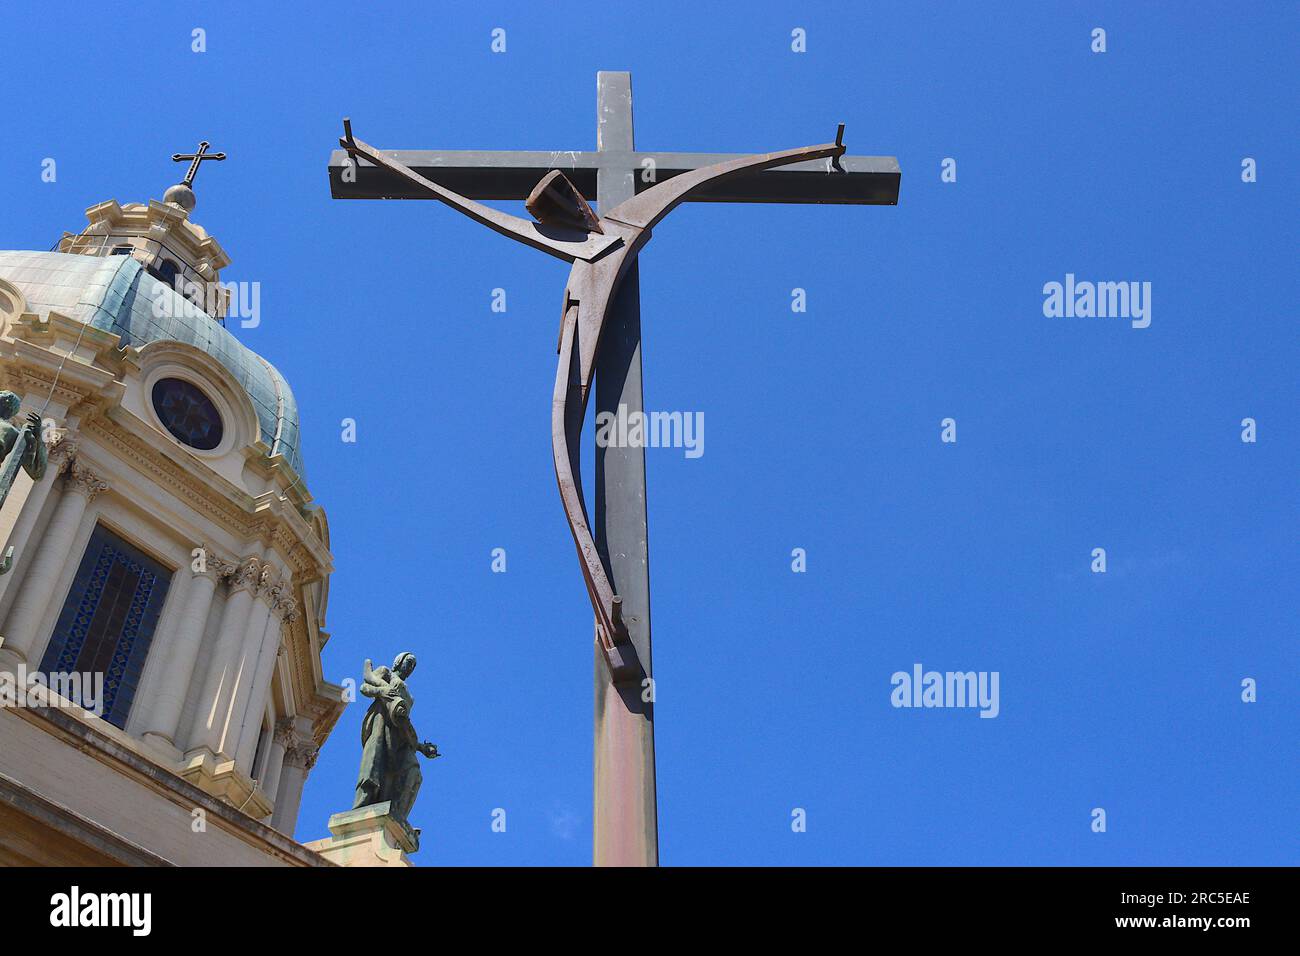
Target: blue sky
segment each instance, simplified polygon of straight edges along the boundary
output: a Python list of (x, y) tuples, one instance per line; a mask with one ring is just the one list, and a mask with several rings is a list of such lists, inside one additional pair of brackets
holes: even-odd
[[(206, 138), (231, 158), (200, 172), (196, 217), (233, 256), (223, 279), (262, 282), (262, 324), (237, 334), (285, 372), (301, 406), (310, 489), (329, 514), (335, 559), (324, 669), (336, 681), (407, 648), (417, 653), (415, 724), (441, 747), (412, 816), (425, 833), (419, 864), (584, 864), (590, 861), (591, 617), (550, 469), (549, 409), (564, 266), (432, 204), (331, 201), (324, 168), (344, 114), (362, 138), (382, 147), (593, 149), (596, 70), (632, 70), (639, 148), (762, 152), (827, 141), (843, 121), (851, 154), (897, 155), (904, 173), (899, 207), (685, 206), (671, 214), (641, 257), (647, 406), (705, 413), (706, 453), (648, 452), (661, 848), (664, 864), (1295, 864), (1297, 792), (1296, 545), (1296, 8), (1295, 4), (748, 4), (743, 16), (699, 4), (321, 4), (33, 5), (5, 14), (2, 248), (46, 249), (96, 201), (156, 199), (183, 171), (168, 158)], [(891, 707), (891, 674), (924, 668), (999, 672), (1001, 713)], [(1082, 280), (1151, 282), (1151, 323), (1043, 316), (1043, 286), (1070, 273)], [(350, 807), (363, 703), (347, 711), (309, 779), (297, 837), (323, 837), (329, 813)], [(57, 158), (58, 183), (40, 182), (42, 158)], [(339, 440), (344, 417), (358, 420), (357, 444)], [(1242, 418), (1257, 419), (1258, 442), (1240, 441)], [(207, 53), (190, 52), (192, 28), (207, 30)], [(490, 572), (495, 547), (507, 549), (508, 573)], [(1257, 160), (1258, 182), (1241, 182), (1242, 158)], [(807, 573), (790, 571), (794, 547), (807, 549)], [(1088, 570), (1096, 547), (1107, 549), (1107, 573)], [(1258, 702), (1240, 701), (1245, 677), (1258, 680)], [(945, 417), (957, 420), (957, 443), (939, 441)], [(807, 53), (790, 51), (793, 28), (807, 30)], [(492, 289), (506, 289), (508, 312), (491, 312)], [(1107, 52), (1090, 52), (1093, 28), (1106, 29)], [(507, 30), (504, 55), (488, 48), (495, 27)], [(790, 311), (793, 288), (806, 289), (807, 312)], [(791, 832), (792, 809), (806, 809), (807, 832)], [(1090, 830), (1095, 807), (1107, 811), (1106, 833)], [(957, 160), (957, 182), (939, 178), (947, 157)], [(490, 829), (496, 807), (507, 811), (506, 833)]]

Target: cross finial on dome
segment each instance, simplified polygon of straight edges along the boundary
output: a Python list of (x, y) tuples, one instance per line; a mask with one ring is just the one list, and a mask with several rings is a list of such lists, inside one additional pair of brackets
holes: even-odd
[(227, 157), (224, 152), (208, 153), (209, 142), (201, 141), (195, 154), (173, 154), (173, 162), (190, 161), (190, 166), (182, 182), (169, 188), (164, 195), (164, 201), (174, 203), (189, 211), (194, 209), (196, 199), (192, 188), (193, 182), (201, 163), (206, 160), (224, 161)]

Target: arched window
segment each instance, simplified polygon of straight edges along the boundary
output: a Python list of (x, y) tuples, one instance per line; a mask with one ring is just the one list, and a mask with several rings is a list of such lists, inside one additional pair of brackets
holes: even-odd
[(179, 266), (173, 261), (169, 259), (163, 259), (152, 272), (157, 279), (170, 287), (175, 288), (176, 282), (176, 278), (179, 273)]

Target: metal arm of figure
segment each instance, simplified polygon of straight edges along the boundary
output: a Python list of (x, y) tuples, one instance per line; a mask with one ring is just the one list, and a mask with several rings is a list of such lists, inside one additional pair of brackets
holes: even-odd
[[(344, 118), (345, 135), (338, 143), (353, 159), (362, 158), (416, 184), (436, 198), (472, 219), (499, 233), (569, 262), (577, 260), (592, 261), (621, 241), (620, 237), (602, 235), (597, 225), (594, 231), (567, 225), (544, 225), (499, 211), (463, 196), (437, 184), (353, 136), (350, 119)], [(738, 158), (680, 174), (641, 193), (602, 216), (636, 228), (649, 229), (694, 191), (732, 176), (827, 157), (837, 158), (846, 152), (841, 140), (845, 126), (839, 125), (835, 143)]]
[[(639, 228), (650, 229), (677, 205), (699, 190), (734, 176), (821, 158), (837, 159), (847, 151), (842, 142), (844, 125), (839, 124), (835, 142), (770, 153), (739, 157), (677, 175), (640, 193), (601, 216)], [(826, 174), (835, 175), (833, 164)]]
[(364, 662), (362, 672), (363, 682), (359, 690), (363, 696), (372, 697), (385, 696), (390, 690), (390, 683), (384, 675), (388, 669), (384, 667), (379, 668), (380, 673), (374, 672), (371, 659), (366, 658)]
[(350, 120), (344, 118), (345, 136), (339, 140), (340, 146), (355, 158), (360, 157), (416, 184), (447, 205), (496, 232), (569, 262), (577, 260), (591, 261), (620, 241), (619, 237), (593, 234), (572, 226), (538, 223), (505, 213), (460, 195), (427, 179), (403, 164), (385, 155), (352, 135)]
[(358, 689), (361, 695), (383, 701), (392, 719), (409, 718), (409, 708), (392, 679), (392, 670), (383, 666), (372, 670), (372, 661), (366, 658), (362, 670), (363, 682)]
[[(601, 289), (604, 309), (595, 328), (584, 328), (580, 336), (582, 351), (580, 366), (580, 381), (584, 410), (591, 383), (596, 353), (605, 316), (629, 263), (649, 239), (652, 228), (679, 204), (701, 190), (733, 177), (776, 167), (824, 158), (838, 159), (845, 151), (842, 141), (844, 126), (840, 124), (835, 142), (770, 153), (739, 157), (677, 175), (648, 189), (619, 205), (601, 217), (601, 221), (614, 226), (630, 227), (632, 234), (625, 236), (626, 250), (615, 250), (614, 255), (622, 255), (627, 259), (610, 279), (613, 283), (606, 296)], [(580, 269), (575, 262), (575, 275)], [(617, 235), (617, 227), (610, 230)], [(836, 175), (828, 169), (828, 175)]]

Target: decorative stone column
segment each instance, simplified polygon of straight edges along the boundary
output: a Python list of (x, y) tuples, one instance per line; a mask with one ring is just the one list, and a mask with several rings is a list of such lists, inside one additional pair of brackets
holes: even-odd
[[(218, 750), (229, 757), (235, 757), (244, 714), (249, 705), (262, 645), (271, 617), (274, 596), (271, 591), (273, 570), (269, 564), (262, 563), (256, 590), (256, 598), (253, 602), (237, 656), (229, 672), (234, 675), (228, 709), (225, 710), (224, 726)], [(236, 763), (240, 770), (247, 773), (249, 769), (248, 763)]]
[(275, 584), (270, 590), (271, 614), (260, 652), (249, 698), (243, 714), (235, 755), (237, 765), (251, 773), (258, 740), (260, 735), (267, 694), (274, 675), (275, 665), (283, 650), (282, 635), (283, 627), (297, 619), (299, 613), (289, 589)]
[(232, 685), (236, 678), (239, 651), (252, 614), (262, 569), (260, 559), (249, 556), (238, 563), (226, 578), (230, 589), (223, 611), (213, 651), (204, 680), (189, 737), (190, 750), (204, 749), (213, 754), (219, 753), (232, 695)]
[(303, 790), (308, 773), (315, 763), (318, 756), (318, 748), (308, 739), (297, 736), (293, 745), (285, 753), (272, 822), (273, 828), (291, 837), (295, 828)]
[(0, 664), (25, 662), (31, 665), (38, 663), (31, 660), (32, 651), (40, 637), (39, 630), (52, 600), (62, 572), (69, 560), (80, 561), (80, 556), (72, 553), (80, 523), (89, 505), (97, 495), (108, 489), (110, 485), (74, 459), (63, 484), (62, 494), (17, 594), (4, 629), (3, 655)]
[(261, 782), (262, 790), (272, 801), (277, 798), (281, 774), (286, 753), (293, 743), (293, 717), (282, 717), (276, 722), (264, 773)]
[(204, 544), (202, 569), (195, 571), (191, 565), (191, 577), (183, 608), (174, 631), (161, 646), (165, 655), (162, 666), (150, 683), (152, 705), (144, 724), (144, 739), (149, 742), (163, 744), (165, 749), (176, 749), (178, 725), (212, 607), (215, 591), (219, 580), (235, 571), (235, 566), (217, 556)]

